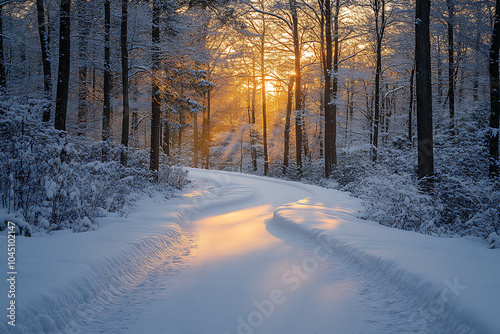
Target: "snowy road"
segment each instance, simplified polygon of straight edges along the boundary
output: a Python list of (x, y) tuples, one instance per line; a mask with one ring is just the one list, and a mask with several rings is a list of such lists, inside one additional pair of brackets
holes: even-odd
[[(366, 275), (362, 269), (333, 254), (326, 254), (315, 242), (281, 230), (269, 223), (277, 207), (311, 196), (311, 187), (243, 175), (190, 170), (190, 177), (193, 181), (193, 192), (186, 195), (186, 200), (201, 199), (200, 209), (192, 220), (191, 242), (170, 257), (168, 261), (151, 272), (145, 281), (117, 297), (90, 322), (85, 325), (84, 333), (110, 333), (227, 334), (240, 333), (298, 334), (327, 333), (381, 333), (436, 332), (415, 319), (415, 312), (410, 301), (382, 278)], [(221, 195), (217, 199), (208, 198), (199, 191), (215, 176), (219, 181), (212, 191)]]

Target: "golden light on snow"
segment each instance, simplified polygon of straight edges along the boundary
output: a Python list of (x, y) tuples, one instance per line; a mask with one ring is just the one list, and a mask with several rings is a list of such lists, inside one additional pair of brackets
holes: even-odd
[[(212, 255), (228, 257), (236, 256), (268, 246), (273, 243), (273, 239), (261, 237), (268, 233), (263, 222), (272, 216), (272, 209), (271, 205), (263, 205), (207, 218), (199, 221), (198, 227), (200, 231), (200, 248), (210, 249)], [(199, 254), (203, 257), (205, 255)], [(204, 259), (209, 261), (211, 259)]]

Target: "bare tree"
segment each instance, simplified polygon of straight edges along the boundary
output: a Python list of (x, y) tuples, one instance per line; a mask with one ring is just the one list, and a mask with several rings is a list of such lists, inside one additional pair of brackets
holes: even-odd
[(0, 2), (0, 90), (5, 89), (7, 80), (6, 79), (5, 57), (4, 53), (3, 32), (3, 5), (5, 4)]
[(129, 142), (129, 129), (130, 125), (129, 114), (129, 74), (128, 51), (128, 0), (122, 0), (121, 32), (121, 36), (120, 40), (121, 50), (122, 79), (122, 105), (123, 109), (121, 142), (122, 146), (121, 159), (121, 163), (125, 165), (127, 157), (127, 149)]
[[(37, 0), (37, 9), (38, 27), (41, 50), (42, 58), (43, 81), (44, 83), (44, 97), (48, 103), (44, 107), (42, 119), (43, 122), (49, 122), (50, 120), (51, 106), (49, 102), (52, 100), (52, 80), (51, 71), (50, 50), (49, 45), (48, 30), (46, 27), (45, 19), (44, 0)], [(1, 46), (2, 33), (0, 27), (0, 44)], [(0, 75), (1, 77), (2, 68), (3, 64), (0, 64)]]
[(491, 108), (489, 124), (490, 128), (490, 133), (488, 137), (490, 161), (489, 166), (489, 175), (493, 178), (498, 178), (500, 170), (498, 162), (499, 156), (499, 133), (500, 107), (500, 87), (499, 64), (500, 38), (500, 0), (497, 0), (494, 20), (494, 24), (489, 57), (490, 101)]
[(79, 76), (78, 109), (78, 135), (82, 136), (85, 134), (86, 120), (88, 112), (88, 77), (87, 54), (87, 40), (90, 30), (90, 22), (88, 17), (89, 13), (87, 0), (79, 0), (77, 3), (79, 30), (79, 70), (78, 68)]
[[(266, 16), (262, 15), (262, 30), (260, 36), (260, 52), (261, 82), (262, 106), (263, 128), (263, 133), (264, 167), (264, 175), (268, 175), (269, 164), (268, 147), (267, 138), (267, 128), (266, 91), (266, 80), (265, 57), (265, 53), (266, 43), (265, 39), (266, 35), (266, 22), (265, 17)], [(262, 6), (264, 3), (262, 0)]]
[[(320, 20), (322, 53), (324, 82), (324, 91), (323, 95), (324, 99), (323, 103), (325, 112), (325, 134), (324, 138), (325, 160), (325, 177), (329, 177), (336, 162), (336, 145), (335, 141), (336, 133), (336, 108), (335, 101), (331, 101), (334, 96), (332, 84), (332, 68), (333, 54), (332, 31), (332, 15), (331, 0), (320, 0), (319, 2), (322, 16)], [(335, 52), (337, 55), (338, 41), (338, 36), (334, 36), (335, 40)]]
[(151, 170), (158, 172), (159, 166), (160, 140), (160, 117), (161, 111), (160, 107), (161, 99), (159, 71), (160, 65), (160, 59), (159, 55), (160, 45), (160, 6), (157, 0), (153, 0), (152, 9), (152, 66), (151, 73), (152, 93), (151, 100), (152, 106), (151, 137), (150, 166)]
[(430, 0), (416, 0), (415, 45), (416, 75), (417, 125), (418, 149), (418, 177), (424, 190), (429, 190), (432, 188), (434, 172), (433, 145), (432, 99), (431, 70), (429, 18), (431, 5)]
[(373, 131), (373, 140), (372, 161), (377, 162), (377, 155), (379, 131), (380, 113), (380, 85), (382, 70), (382, 61), (381, 57), (382, 49), (382, 43), (386, 27), (387, 27), (386, 6), (385, 0), (373, 0), (371, 7), (374, 13), (375, 23), (376, 45), (376, 66), (375, 77), (374, 108)]
[(296, 161), (297, 166), (301, 171), (302, 163), (302, 151), (303, 133), (302, 129), (303, 119), (303, 100), (301, 84), (301, 54), (299, 32), (299, 25), (297, 8), (297, 4), (296, 0), (289, 0), (289, 3), (291, 15), (291, 24), (293, 40), (295, 80), (295, 101), (296, 117), (295, 115)]
[(104, 4), (105, 14), (105, 21), (104, 64), (104, 85), (103, 89), (104, 99), (102, 125), (102, 141), (108, 141), (110, 136), (110, 129), (111, 107), (110, 100), (111, 90), (110, 47), (110, 35), (111, 21), (110, 4), (110, 0), (105, 0)]
[(293, 104), (293, 87), (295, 79), (295, 75), (292, 75), (290, 79), (288, 84), (287, 97), (287, 106), (285, 119), (284, 138), (284, 144), (283, 167), (283, 173), (286, 173), (289, 166), (289, 157), (290, 135), (290, 129), (291, 115)]
[(454, 42), (454, 31), (455, 11), (454, 0), (446, 0), (447, 10), (448, 10), (447, 23), (448, 47), (448, 92), (449, 114), (450, 119), (451, 123), (450, 126), (453, 132), (454, 130), (455, 100), (455, 66), (454, 55), (455, 51)]
[(70, 25), (71, 21), (70, 16), (71, 0), (61, 0), (60, 13), (60, 26), (59, 49), (58, 77), (56, 99), (55, 122), (55, 129), (66, 131), (66, 119), (68, 102), (70, 69)]

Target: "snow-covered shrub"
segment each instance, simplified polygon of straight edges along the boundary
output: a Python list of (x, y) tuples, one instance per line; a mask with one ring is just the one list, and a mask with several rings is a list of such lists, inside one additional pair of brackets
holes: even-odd
[[(84, 138), (74, 138), (41, 123), (38, 116), (40, 107), (33, 102), (27, 105), (11, 102), (0, 101), (0, 204), (10, 216), (1, 219), (17, 219), (21, 234), (29, 235), (34, 231), (47, 232), (63, 229), (71, 229), (76, 232), (92, 230), (98, 228), (94, 217), (101, 216), (105, 212), (114, 212), (120, 210), (129, 198), (129, 194), (143, 190), (156, 179), (149, 169), (149, 156), (145, 151), (129, 148), (126, 167), (120, 163), (121, 147), (112, 143), (93, 142)], [(186, 173), (179, 167), (162, 166), (162, 172), (169, 176), (161, 179), (163, 184), (179, 188), (186, 182)]]
[(406, 173), (402, 174), (393, 173), (384, 166), (374, 166), (370, 172), (366, 172), (364, 177), (359, 180), (354, 181), (344, 188), (357, 195), (365, 201), (366, 211), (363, 213), (366, 218), (377, 221), (384, 225), (407, 230), (419, 231), (429, 233), (438, 233), (441, 231), (436, 228), (436, 222), (439, 218), (439, 206), (436, 206), (432, 197), (419, 191), (416, 177)]
[(187, 182), (187, 178), (188, 172), (179, 166), (162, 166), (159, 171), (158, 178), (160, 183), (168, 184), (180, 190)]
[(477, 110), (473, 113), (465, 113), (466, 117), (457, 117), (456, 132), (445, 129), (439, 129), (435, 138), (435, 180), (432, 193), (424, 193), (419, 189), (416, 174), (417, 152), (406, 136), (396, 137), (390, 144), (379, 148), (379, 158), (375, 165), (359, 159), (339, 159), (340, 163), (332, 176), (342, 187), (364, 200), (366, 210), (363, 214), (365, 218), (377, 221), (388, 226), (430, 234), (447, 235), (473, 235), (485, 238), (500, 231), (500, 184), (488, 177), (488, 155), (485, 142), (485, 132), (486, 124), (476, 121), (487, 119), (484, 110)]
[(0, 209), (0, 230), (4, 230), (8, 228), (7, 222), (15, 223), (15, 231), (16, 235), (20, 235), (30, 237), (32, 233), (31, 225), (25, 222), (25, 220), (21, 213), (19, 212), (8, 214), (6, 209)]

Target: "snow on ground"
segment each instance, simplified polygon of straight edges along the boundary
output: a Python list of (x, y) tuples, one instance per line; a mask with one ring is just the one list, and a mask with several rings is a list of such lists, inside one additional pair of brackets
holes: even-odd
[[(99, 231), (81, 233), (59, 232), (47, 237), (17, 238), (16, 329), (8, 326), (4, 315), (0, 324), (0, 333), (166, 333), (170, 334), (249, 333), (297, 334), (316, 333), (499, 333), (500, 325), (497, 315), (500, 296), (500, 251), (486, 249), (484, 243), (473, 239), (441, 239), (388, 228), (355, 218), (361, 202), (345, 193), (296, 183), (225, 172), (190, 170), (191, 184), (180, 198), (167, 200), (158, 192), (153, 197), (143, 196), (126, 217), (114, 216), (101, 219)], [(1, 308), (6, 311), (8, 286), (5, 279), (0, 284)], [(7, 262), (6, 251), (0, 253), (2, 264)], [(6, 235), (1, 235), (0, 245), (7, 246)]]
[[(158, 193), (152, 198), (145, 196), (135, 204), (137, 210), (127, 217), (113, 216), (101, 219), (101, 228), (97, 231), (82, 233), (73, 233), (69, 231), (60, 231), (46, 237), (16, 238), (16, 269), (17, 273), (16, 290), (16, 329), (20, 332), (34, 333), (41, 332), (51, 333), (57, 329), (68, 330), (79, 317), (89, 310), (98, 308), (99, 303), (104, 302), (121, 289), (128, 289), (143, 277), (162, 259), (161, 252), (167, 249), (173, 252), (185, 241), (175, 208), (176, 200), (167, 200)], [(6, 310), (8, 300), (6, 280), (2, 280), (0, 287), (2, 295), (2, 310)], [(0, 243), (6, 250), (0, 254), (3, 268), (7, 268), (6, 249), (6, 235), (2, 234)], [(15, 332), (4, 322), (0, 322), (0, 332)]]
[(430, 320), (434, 322), (445, 321), (447, 330), (453, 333), (467, 332), (462, 326), (478, 329), (480, 333), (500, 333), (500, 250), (487, 249), (484, 241), (477, 238), (439, 238), (382, 226), (374, 222), (356, 219), (356, 210), (362, 210), (360, 201), (335, 190), (318, 190), (315, 196), (282, 206), (276, 210), (271, 223), (291, 231), (309, 236), (327, 250), (341, 255), (351, 263), (356, 263), (368, 272), (377, 272), (384, 276), (405, 293), (418, 297), (418, 310), (412, 317), (412, 321), (425, 322)]

